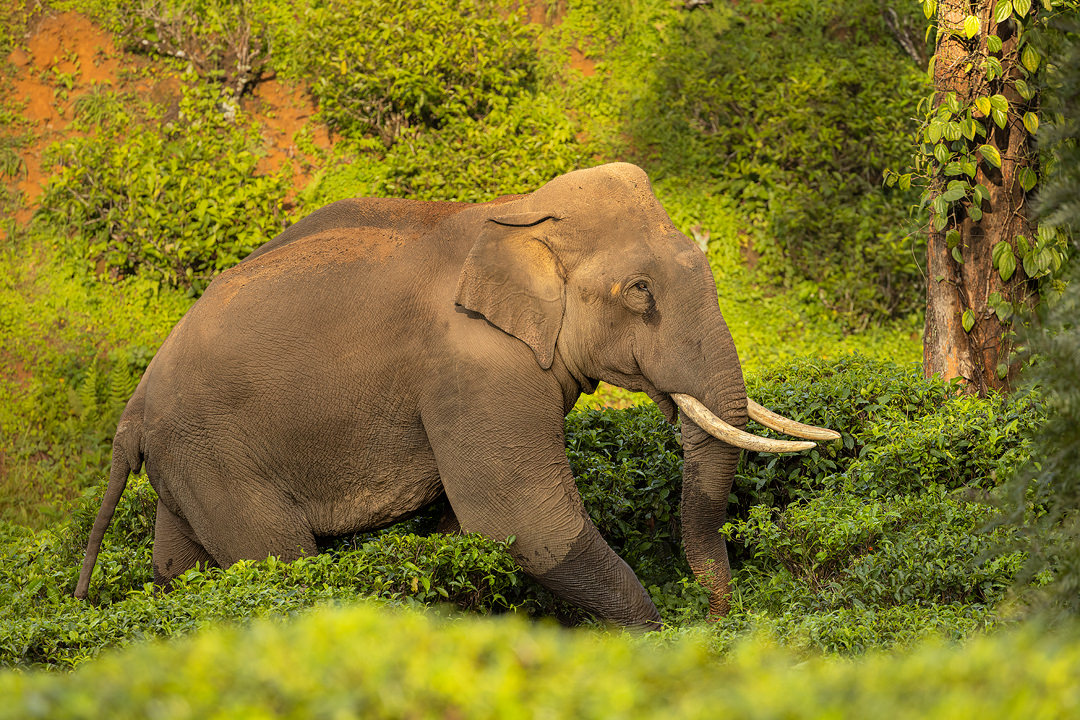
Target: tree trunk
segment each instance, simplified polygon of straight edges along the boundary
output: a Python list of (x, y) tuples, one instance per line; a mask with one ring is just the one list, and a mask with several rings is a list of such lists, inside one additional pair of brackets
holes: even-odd
[[(969, 180), (971, 186), (984, 185), (988, 198), (969, 198), (944, 209), (934, 205), (927, 260), (927, 306), (924, 339), (924, 371), (927, 377), (937, 374), (947, 379), (961, 377), (968, 392), (984, 395), (990, 390), (1008, 391), (1017, 374), (1019, 364), (1012, 361), (1011, 310), (1030, 307), (1035, 298), (1020, 261), (1006, 281), (993, 263), (993, 249), (1001, 242), (1009, 243), (1014, 259), (1023, 256), (1017, 245), (1017, 236), (1031, 237), (1031, 228), (1026, 216), (1026, 193), (1019, 180), (1021, 170), (1037, 161), (1021, 116), (1035, 103), (1020, 96), (1013, 83), (1019, 75), (1017, 37), (1011, 20), (999, 25), (993, 19), (993, 0), (940, 0), (937, 11), (939, 35), (934, 70), (934, 106), (937, 111), (954, 92), (960, 108), (972, 108), (972, 117), (985, 127), (986, 136), (943, 143), (976, 160), (975, 176)], [(1004, 128), (972, 106), (977, 99), (1001, 95), (1009, 102)], [(942, 169), (937, 172), (931, 186), (934, 198), (944, 192), (949, 178)], [(1003, 76), (990, 78), (984, 61), (988, 56), (1001, 59)], [(1001, 159), (998, 168), (977, 150), (982, 143), (996, 149)], [(971, 13), (980, 20), (980, 31), (968, 40), (963, 29)], [(1000, 52), (988, 52), (987, 36), (998, 35), (1003, 43)]]

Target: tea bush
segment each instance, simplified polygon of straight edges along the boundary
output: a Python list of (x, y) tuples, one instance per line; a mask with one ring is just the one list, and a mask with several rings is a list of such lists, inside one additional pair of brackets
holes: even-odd
[(389, 147), (399, 135), (413, 128), (439, 128), (456, 119), (481, 119), (494, 109), (494, 103), (514, 97), (533, 83), (535, 58), (533, 29), (521, 21), (521, 10), (502, 0), (415, 3), (402, 0), (380, 0), (358, 3), (320, 0), (299, 4), (300, 23), (289, 17), (288, 24), (276, 28), (282, 71), (313, 80), (312, 93), (319, 104), (321, 115), (332, 129), (352, 138), (375, 134)]
[[(957, 638), (994, 622), (995, 607), (1006, 595), (1024, 555), (1007, 547), (1016, 534), (1010, 529), (987, 530), (1001, 499), (1001, 483), (1030, 457), (1030, 437), (1045, 416), (1038, 397), (972, 399), (939, 380), (923, 378), (916, 370), (852, 355), (835, 363), (803, 358), (748, 377), (750, 396), (787, 416), (840, 430), (843, 440), (796, 455), (745, 454), (737, 471), (726, 529), (734, 570), (735, 612), (721, 623), (723, 635), (761, 626), (792, 643), (851, 653), (920, 637), (931, 627)], [(669, 621), (681, 624), (704, 618), (705, 606), (697, 588), (685, 580), (689, 574), (680, 546), (681, 455), (677, 435), (653, 405), (619, 411), (582, 410), (567, 418), (567, 451), (589, 513), (610, 543), (634, 568)], [(828, 621), (838, 613), (846, 615), (846, 625)], [(778, 435), (752, 423), (755, 433)]]
[(1067, 717), (1080, 703), (1074, 672), (1080, 657), (1075, 627), (1049, 637), (1034, 630), (975, 638), (961, 646), (927, 642), (905, 655), (873, 654), (856, 663), (822, 657), (803, 660), (760, 641), (743, 643), (721, 663), (699, 636), (667, 642), (623, 635), (574, 634), (509, 618), (448, 620), (425, 614), (357, 607), (311, 613), (291, 623), (261, 621), (245, 628), (217, 626), (182, 642), (144, 645), (105, 657), (70, 674), (0, 673), (1, 718), (263, 718), (515, 718), (556, 717), (714, 718), (931, 717)]
[(94, 135), (74, 136), (50, 149), (50, 159), (62, 167), (50, 180), (41, 202), (43, 217), (70, 234), (64, 247), (69, 254), (118, 277), (138, 272), (171, 285), (189, 288), (194, 295), (199, 295), (215, 274), (233, 265), (285, 226), (283, 200), (289, 179), (281, 172), (269, 176), (256, 170), (262, 140), (256, 128), (245, 121), (237, 108), (224, 104), (218, 89), (187, 75), (176, 119), (162, 118), (162, 109), (149, 105), (133, 112), (131, 99), (117, 98), (106, 90), (84, 97), (75, 108)]
[[(893, 365), (855, 357), (834, 364), (804, 359), (749, 380), (754, 396), (796, 418), (839, 428), (845, 441), (797, 456), (748, 455), (739, 466), (727, 528), (734, 566), (734, 610), (715, 630), (716, 643), (728, 645), (755, 628), (775, 634), (793, 646), (849, 653), (913, 640), (933, 629), (955, 638), (995, 623), (993, 615), (1023, 557), (1015, 551), (995, 551), (1010, 539), (1012, 530), (982, 531), (995, 511), (981, 500), (999, 491), (995, 480), (977, 474), (987, 468), (1004, 473), (1027, 458), (1025, 432), (1042, 417), (1035, 401), (960, 400), (950, 386)], [(0, 600), (11, 609), (0, 631), (0, 649), (6, 664), (74, 665), (105, 647), (141, 638), (185, 632), (213, 618), (236, 619), (289, 612), (324, 601), (369, 597), (408, 603), (448, 603), (477, 612), (520, 610), (576, 623), (588, 619), (528, 580), (512, 561), (505, 545), (475, 537), (428, 535), (439, 510), (387, 531), (338, 540), (320, 555), (289, 564), (268, 561), (189, 573), (164, 597), (148, 587), (155, 495), (144, 479), (132, 480), (106, 537), (91, 586), (91, 605), (70, 598), (104, 483), (82, 497), (69, 522), (35, 534), (8, 528), (0, 573)], [(705, 619), (706, 597), (690, 576), (680, 545), (681, 456), (678, 433), (651, 404), (620, 410), (577, 410), (566, 419), (567, 454), (588, 511), (607, 540), (633, 567), (669, 624), (683, 626)], [(1011, 427), (999, 428), (997, 441), (957, 443), (947, 463), (931, 463), (937, 445), (923, 441), (927, 418), (944, 417), (960, 427), (995, 415), (1018, 415)], [(922, 467), (920, 481), (893, 481), (911, 466)]]
[(2, 525), (0, 539), (5, 545), (5, 560), (0, 566), (0, 603), (10, 609), (0, 621), (0, 665), (74, 666), (106, 648), (146, 639), (187, 633), (213, 620), (237, 620), (286, 614), (330, 601), (351, 602), (361, 597), (408, 605), (447, 603), (472, 612), (541, 611), (548, 615), (561, 613), (563, 607), (521, 573), (503, 544), (471, 535), (423, 537), (401, 532), (389, 532), (357, 539), (324, 553), (286, 564), (271, 558), (259, 563), (243, 562), (227, 569), (213, 568), (190, 571), (176, 581), (168, 594), (152, 587), (151, 557), (156, 495), (144, 476), (131, 480), (105, 538), (92, 581), (89, 601), (77, 601), (71, 596), (87, 538), (101, 500), (103, 485), (89, 492), (76, 507), (71, 523), (34, 534), (15, 526)]
[(269, 59), (269, 43), (266, 30), (268, 3), (249, 0), (234, 2), (227, 0), (143, 0), (137, 3), (124, 0), (56, 0), (53, 4), (93, 15), (117, 35), (127, 50), (182, 60), (202, 77), (220, 82), (233, 101), (238, 100), (248, 86), (260, 78)]
[(500, 195), (532, 192), (548, 181), (581, 165), (587, 150), (576, 138), (576, 127), (555, 98), (543, 93), (524, 92), (510, 98), (500, 97), (491, 99), (489, 112), (482, 118), (458, 117), (448, 120), (441, 129), (401, 139), (386, 155), (386, 178), (379, 185), (377, 194), (425, 199), (479, 202), (490, 200)]

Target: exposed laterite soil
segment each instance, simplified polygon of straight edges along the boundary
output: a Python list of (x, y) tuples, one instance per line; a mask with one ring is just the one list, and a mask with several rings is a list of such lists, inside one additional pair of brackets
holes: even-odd
[[(25, 123), (5, 132), (28, 133), (30, 142), (18, 149), (22, 165), (15, 178), (2, 178), (7, 186), (19, 193), (19, 204), (13, 216), (18, 226), (27, 223), (37, 205), (52, 168), (43, 166), (43, 157), (50, 144), (70, 135), (74, 101), (94, 87), (104, 85), (121, 92), (129, 91), (169, 108), (178, 102), (181, 86), (179, 72), (166, 63), (156, 62), (118, 47), (112, 36), (80, 13), (69, 12), (40, 18), (31, 27), (23, 43), (5, 58), (10, 67), (0, 94), (3, 101), (17, 106)], [(315, 110), (304, 86), (290, 85), (271, 78), (256, 84), (252, 93), (241, 100), (242, 109), (262, 127), (265, 154), (258, 167), (260, 172), (273, 173), (286, 164), (291, 165), (294, 193), (310, 181), (317, 159), (305, 155), (297, 146), (296, 137), (302, 130), (311, 137), (307, 148), (326, 149), (332, 144), (324, 127), (311, 121)]]
[(325, 127), (312, 119), (316, 109), (303, 86), (286, 83), (275, 78), (269, 78), (256, 84), (250, 96), (242, 97), (241, 104), (244, 111), (259, 121), (262, 126), (265, 143), (266, 156), (260, 160), (258, 169), (263, 172), (272, 172), (289, 162), (293, 167), (293, 191), (299, 191), (310, 180), (315, 160), (304, 153), (298, 148), (296, 139), (300, 133), (309, 133), (312, 145), (319, 150), (331, 147), (331, 139)]

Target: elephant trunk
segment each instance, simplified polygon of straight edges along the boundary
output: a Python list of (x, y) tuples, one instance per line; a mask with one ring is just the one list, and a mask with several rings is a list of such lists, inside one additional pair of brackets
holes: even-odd
[[(712, 435), (696, 423), (680, 408), (684, 461), (681, 517), (683, 541), (687, 560), (698, 581), (709, 590), (709, 618), (719, 618), (729, 610), (730, 567), (725, 540), (718, 530), (726, 522), (728, 499), (741, 449)], [(747, 410), (745, 390), (740, 373), (737, 381), (719, 385), (724, 391), (701, 398), (703, 404), (726, 423), (741, 430), (747, 422)]]

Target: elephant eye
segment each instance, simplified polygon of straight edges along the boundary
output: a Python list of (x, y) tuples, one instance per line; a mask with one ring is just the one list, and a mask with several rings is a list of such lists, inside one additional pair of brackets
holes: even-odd
[(639, 291), (652, 294), (651, 293), (648, 283), (644, 280), (640, 280), (633, 286)]

